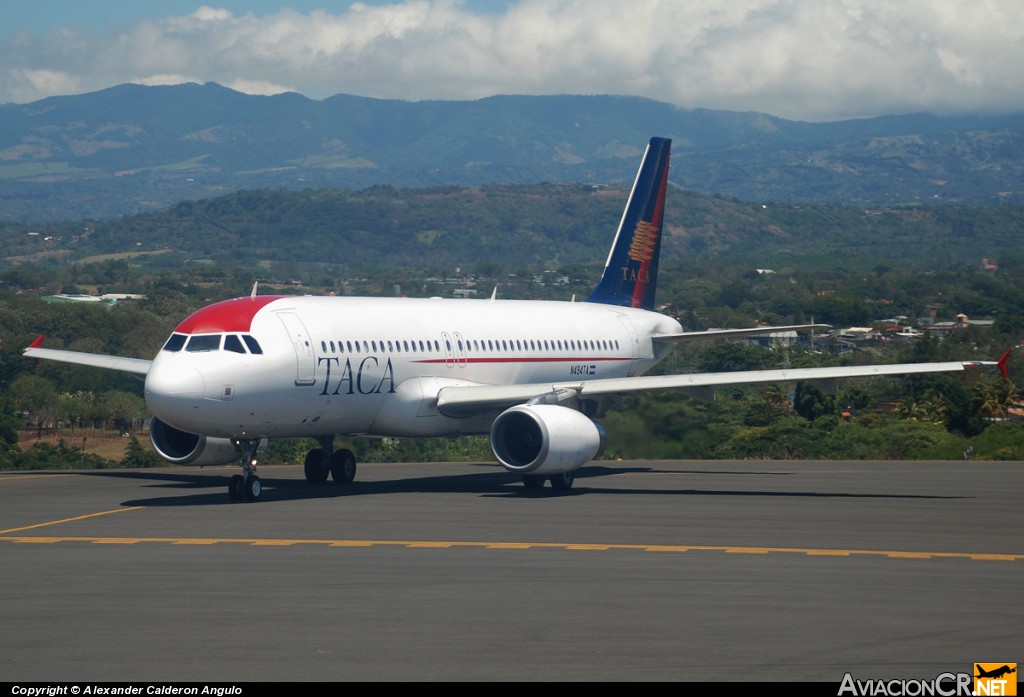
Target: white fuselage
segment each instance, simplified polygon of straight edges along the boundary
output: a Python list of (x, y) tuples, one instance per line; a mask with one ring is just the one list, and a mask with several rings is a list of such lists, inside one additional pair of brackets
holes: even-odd
[[(507, 385), (573, 382), (638, 375), (652, 368), (668, 351), (655, 350), (651, 335), (680, 332), (680, 325), (671, 318), (644, 310), (599, 304), (538, 301), (388, 298), (260, 297), (234, 301), (243, 309), (251, 304), (250, 318), (220, 311), (206, 321), (183, 322), (178, 331), (187, 342), (176, 350), (163, 349), (156, 357), (146, 379), (146, 399), (155, 417), (184, 431), (214, 437), (287, 437), (343, 434), (406, 437), (487, 433), (494, 413), (453, 419), (436, 411), (438, 390), (453, 385)], [(194, 337), (207, 337), (189, 346)], [(254, 353), (250, 339), (259, 344)]]

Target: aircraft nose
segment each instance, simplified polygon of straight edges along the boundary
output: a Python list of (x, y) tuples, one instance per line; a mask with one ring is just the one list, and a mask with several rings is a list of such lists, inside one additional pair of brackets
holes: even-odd
[(194, 369), (168, 366), (158, 368), (154, 366), (147, 376), (145, 384), (146, 401), (155, 415), (166, 420), (184, 412), (192, 412), (199, 409), (204, 396), (205, 382), (201, 373)]

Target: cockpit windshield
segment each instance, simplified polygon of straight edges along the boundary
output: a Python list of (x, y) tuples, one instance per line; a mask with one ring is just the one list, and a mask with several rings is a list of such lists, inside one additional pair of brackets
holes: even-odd
[(173, 333), (164, 346), (162, 350), (173, 352), (181, 351), (188, 337), (185, 334)]
[(222, 335), (218, 334), (212, 335), (192, 335), (184, 348), (188, 352), (201, 352), (216, 351), (220, 349)]
[(250, 335), (226, 334), (199, 334), (191, 336), (174, 332), (163, 347), (164, 351), (175, 352), (184, 351), (192, 353), (199, 352), (207, 352), (223, 350), (241, 354), (249, 353), (258, 355), (263, 353), (259, 344), (255, 338)]

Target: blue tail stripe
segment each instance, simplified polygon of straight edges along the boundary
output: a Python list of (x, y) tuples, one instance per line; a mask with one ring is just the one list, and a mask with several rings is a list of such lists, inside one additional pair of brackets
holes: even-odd
[(587, 302), (653, 309), (654, 305), (661, 241), (671, 144), (671, 139), (653, 137), (650, 142), (641, 164), (601, 278), (591, 295), (586, 298)]

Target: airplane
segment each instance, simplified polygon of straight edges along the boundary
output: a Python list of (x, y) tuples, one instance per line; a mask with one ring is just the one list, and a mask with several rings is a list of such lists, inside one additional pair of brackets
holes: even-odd
[(976, 664), (978, 672), (977, 678), (993, 678), (998, 679), (1016, 672), (1016, 667), (1011, 667), (1008, 665), (1004, 665), (998, 668), (988, 671), (980, 667), (980, 664)]
[(231, 478), (227, 491), (232, 500), (258, 501), (263, 490), (256, 467), (271, 438), (313, 437), (319, 444), (305, 456), (304, 473), (310, 483), (352, 483), (358, 466), (351, 450), (333, 448), (336, 435), (407, 438), (488, 434), (495, 458), (506, 470), (520, 475), (526, 489), (570, 489), (576, 470), (603, 452), (607, 436), (598, 421), (623, 393), (673, 389), (704, 400), (714, 399), (714, 387), (804, 380), (835, 394), (839, 378), (953, 371), (996, 364), (1005, 374), (1007, 361), (974, 361), (646, 376), (680, 342), (826, 327), (814, 324), (684, 332), (679, 322), (654, 310), (671, 146), (671, 139), (655, 137), (648, 143), (600, 278), (590, 296), (580, 302), (475, 299), (335, 297), (258, 295), (256, 284), (249, 296), (218, 302), (186, 316), (152, 360), (42, 348), (42, 336), (24, 350), (24, 356), (124, 371), (145, 379), (144, 397), (153, 416), (149, 433), (153, 447), (168, 462), (179, 465), (218, 465), (237, 461), (243, 470)]

